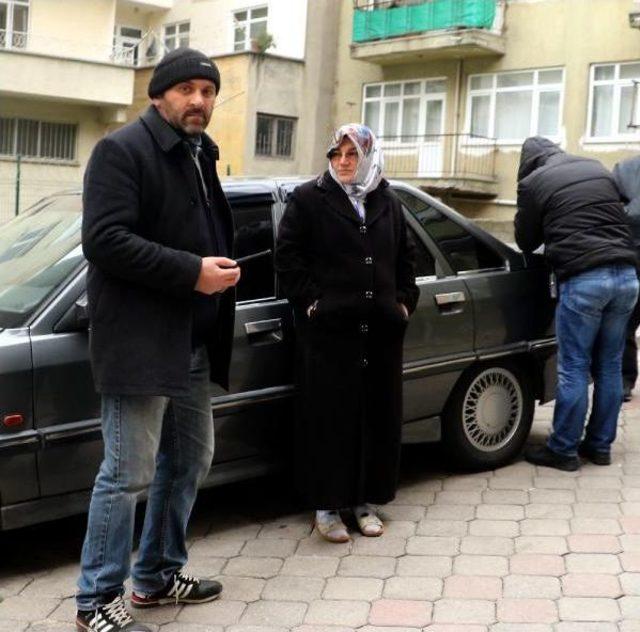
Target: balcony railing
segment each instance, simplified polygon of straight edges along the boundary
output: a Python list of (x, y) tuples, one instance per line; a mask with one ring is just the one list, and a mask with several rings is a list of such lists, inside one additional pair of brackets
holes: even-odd
[(10, 32), (4, 29), (0, 29), (0, 48), (10, 48), (23, 49), (27, 47), (28, 35), (26, 32), (18, 32), (16, 31)]
[(472, 134), (454, 134), (450, 133), (418, 136), (380, 136), (385, 162), (385, 173), (392, 178), (463, 180), (472, 180), (490, 183), (495, 182), (496, 177), (495, 168), (496, 140)]
[(136, 44), (131, 45), (114, 45), (110, 57), (112, 62), (120, 65), (131, 66), (152, 65), (158, 62), (168, 50), (163, 40), (155, 31), (151, 30), (146, 32)]
[(491, 29), (496, 18), (496, 0), (431, 0), (419, 2), (412, 0), (392, 0), (373, 4), (372, 0), (355, 0), (352, 40), (354, 44), (376, 40), (392, 38), (435, 30), (452, 29)]

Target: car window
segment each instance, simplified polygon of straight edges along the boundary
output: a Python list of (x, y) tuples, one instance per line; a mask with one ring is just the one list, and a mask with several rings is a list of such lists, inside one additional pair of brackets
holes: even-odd
[(3, 225), (0, 234), (0, 328), (22, 326), (38, 308), (67, 278), (70, 272), (82, 265), (83, 258), (80, 246), (81, 210), (81, 199), (79, 195), (65, 195), (46, 200)]
[[(235, 227), (235, 249), (234, 256), (240, 257), (269, 249), (273, 251), (274, 247), (272, 205), (266, 202), (254, 203), (244, 203), (232, 204)], [(275, 297), (273, 255), (245, 262), (241, 267), (241, 278), (237, 288), (237, 302), (256, 300)]]
[(416, 250), (415, 273), (416, 277), (434, 276), (436, 274), (435, 267), (435, 262), (434, 258), (412, 227), (407, 224), (408, 231), (415, 245)]
[(407, 208), (418, 221), (426, 232), (435, 242), (455, 272), (465, 272), (504, 267), (504, 261), (501, 256), (468, 231), (464, 227), (448, 217), (426, 201), (403, 190), (395, 190), (396, 194)]

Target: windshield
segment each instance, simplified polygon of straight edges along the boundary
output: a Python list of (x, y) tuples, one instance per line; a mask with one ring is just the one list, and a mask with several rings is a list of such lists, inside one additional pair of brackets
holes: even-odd
[(80, 244), (81, 238), (81, 196), (72, 194), (58, 196), (41, 201), (29, 210), (0, 227), (0, 329), (22, 326), (37, 309), (83, 260)]

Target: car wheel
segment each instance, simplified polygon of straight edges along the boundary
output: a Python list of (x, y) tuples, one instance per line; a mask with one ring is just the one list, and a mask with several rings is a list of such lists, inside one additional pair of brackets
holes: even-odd
[(533, 418), (534, 398), (530, 382), (521, 368), (511, 363), (487, 363), (475, 366), (465, 373), (455, 387), (445, 410), (443, 422), (443, 440), (456, 465), (478, 469), (491, 469), (505, 464), (518, 454), (527, 438)]

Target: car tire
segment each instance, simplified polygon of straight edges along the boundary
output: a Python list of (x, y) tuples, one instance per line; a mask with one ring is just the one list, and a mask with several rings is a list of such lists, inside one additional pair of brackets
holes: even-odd
[(531, 383), (521, 367), (512, 362), (492, 362), (475, 365), (466, 371), (455, 386), (444, 412), (442, 432), (443, 440), (454, 465), (465, 468), (486, 470), (502, 466), (512, 460), (521, 450), (528, 436), (532, 424), (535, 401)]

